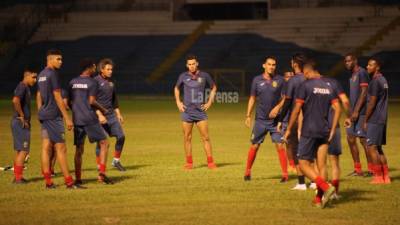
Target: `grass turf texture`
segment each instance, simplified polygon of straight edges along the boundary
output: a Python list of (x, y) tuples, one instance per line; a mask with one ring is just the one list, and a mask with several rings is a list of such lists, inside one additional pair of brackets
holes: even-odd
[[(216, 104), (209, 110), (209, 126), (215, 159), (219, 167), (215, 172), (206, 168), (206, 159), (197, 130), (194, 130), (193, 143), (194, 171), (183, 171), (184, 160), (182, 134), (179, 114), (172, 100), (134, 100), (121, 100), (121, 106), (125, 121), (124, 127), (127, 137), (122, 160), (128, 171), (123, 173), (111, 168), (111, 154), (108, 161), (108, 175), (116, 181), (116, 185), (108, 186), (97, 183), (94, 150), (94, 145), (87, 143), (83, 163), (83, 178), (88, 190), (67, 190), (62, 184), (64, 179), (59, 175), (54, 179), (59, 188), (45, 191), (44, 182), (40, 173), (40, 133), (35, 111), (32, 120), (31, 158), (24, 176), (31, 182), (26, 185), (12, 185), (13, 171), (0, 171), (0, 224), (140, 224), (199, 224), (204, 225), (296, 224), (399, 224), (400, 192), (400, 154), (398, 150), (400, 143), (400, 107), (398, 103), (390, 104), (388, 131), (388, 145), (384, 149), (387, 155), (393, 181), (391, 185), (369, 185), (370, 178), (344, 177), (353, 170), (351, 157), (343, 135), (342, 134), (343, 154), (341, 160), (343, 176), (340, 189), (341, 199), (324, 210), (313, 208), (310, 203), (315, 191), (302, 192), (289, 190), (296, 184), (295, 176), (291, 174), (289, 183), (280, 184), (280, 169), (277, 154), (268, 136), (260, 150), (253, 168), (253, 181), (243, 182), (243, 176), (249, 145), (250, 129), (244, 128), (244, 119), (246, 102), (235, 104)], [(13, 152), (9, 124), (11, 112), (11, 102), (2, 100), (0, 104), (0, 166), (12, 164)], [(73, 156), (74, 150), (72, 132), (67, 132), (68, 157), (71, 170), (73, 170)], [(366, 169), (365, 157), (362, 151), (363, 169)], [(56, 173), (60, 171), (56, 166)]]

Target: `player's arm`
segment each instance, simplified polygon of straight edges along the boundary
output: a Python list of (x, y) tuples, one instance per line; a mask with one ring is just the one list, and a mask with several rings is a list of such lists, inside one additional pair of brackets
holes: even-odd
[(36, 96), (36, 101), (37, 109), (39, 110), (40, 109), (42, 105), (42, 101), (40, 92), (38, 90)]
[(205, 111), (206, 111), (210, 108), (214, 101), (217, 90), (217, 88), (215, 84), (214, 84), (211, 90), (209, 98), (206, 104), (202, 105), (202, 109)]
[(351, 119), (350, 104), (349, 100), (346, 94), (344, 93), (340, 93), (338, 96), (340, 100), (342, 107), (344, 110), (346, 116), (345, 123), (345, 127), (350, 127), (351, 125)]
[(285, 99), (283, 96), (279, 101), (277, 105), (275, 105), (273, 109), (270, 112), (268, 116), (268, 117), (272, 119), (276, 118), (279, 112), (283, 106), (284, 104)]
[(370, 96), (367, 106), (365, 120), (363, 125), (363, 129), (366, 130), (367, 126), (367, 124), (376, 106), (377, 101), (377, 97), (375, 96)]
[(298, 128), (297, 130), (298, 134), (298, 138), (299, 140), (301, 136), (301, 132), (303, 124), (303, 120), (304, 116), (303, 114), (303, 110), (300, 110), (300, 111), (297, 122), (298, 122)]
[(335, 134), (336, 130), (335, 128), (336, 128), (338, 123), (341, 111), (340, 105), (338, 101), (338, 99), (333, 99), (332, 102), (332, 107), (334, 111), (334, 114), (332, 124), (332, 129), (330, 131), (330, 135), (328, 141), (329, 142), (331, 141)]
[(18, 118), (21, 122), (23, 126), (23, 128), (28, 128), (29, 126), (29, 124), (25, 119), (21, 104), (20, 97), (16, 96), (14, 96), (12, 100), (13, 106), (15, 110), (18, 114)]
[(102, 114), (106, 114), (108, 111), (108, 110), (96, 101), (96, 97), (94, 96), (89, 96), (89, 103), (91, 106), (92, 107), (97, 110), (101, 112)]
[(245, 123), (246, 126), (249, 127), (251, 126), (251, 117), (254, 106), (256, 101), (256, 97), (253, 95), (252, 94), (249, 98), (247, 107)]
[(286, 141), (290, 134), (290, 132), (294, 125), (298, 119), (300, 113), (303, 105), (304, 103), (304, 101), (299, 99), (300, 100), (297, 100), (293, 110), (292, 111), (289, 121), (288, 126), (285, 133), (283, 138), (284, 138), (285, 142)]
[(351, 115), (351, 120), (354, 122), (358, 120), (360, 110), (363, 105), (366, 104), (367, 95), (368, 91), (368, 84), (364, 84), (360, 86), (361, 88), (361, 92), (359, 96), (353, 111)]
[(73, 127), (73, 123), (68, 114), (63, 100), (61, 94), (61, 90), (59, 89), (55, 89), (53, 92), (54, 98), (56, 102), (57, 106), (61, 112), (66, 124), (68, 130), (71, 130)]
[(114, 88), (112, 98), (112, 103), (114, 111), (120, 123), (124, 123), (122, 122), (124, 121), (121, 113), (119, 107), (119, 102)]
[(180, 112), (184, 112), (186, 108), (186, 107), (180, 99), (180, 92), (179, 87), (175, 86), (174, 91), (175, 98), (176, 102), (176, 104)]

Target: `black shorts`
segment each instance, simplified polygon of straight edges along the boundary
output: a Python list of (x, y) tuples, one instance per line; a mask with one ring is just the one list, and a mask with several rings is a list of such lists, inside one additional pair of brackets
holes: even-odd
[(369, 146), (374, 145), (378, 146), (385, 145), (386, 143), (386, 124), (380, 124), (368, 123), (367, 126), (367, 145)]
[(297, 152), (298, 159), (303, 160), (307, 160), (312, 161), (316, 158), (318, 149), (321, 145), (326, 144), (328, 144), (328, 138), (321, 138), (307, 137), (301, 136), (300, 139), (298, 149), (298, 154)]
[(106, 134), (100, 123), (96, 123), (96, 124), (81, 126), (75, 126), (74, 129), (74, 145), (78, 146), (84, 144), (86, 136), (87, 135), (89, 140), (91, 143), (96, 142), (103, 140), (107, 138)]

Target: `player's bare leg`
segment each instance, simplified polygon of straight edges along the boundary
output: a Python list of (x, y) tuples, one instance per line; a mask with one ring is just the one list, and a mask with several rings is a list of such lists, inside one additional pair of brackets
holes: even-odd
[(47, 138), (43, 138), (42, 141), (41, 163), (42, 168), (42, 173), (44, 177), (46, 183), (46, 187), (49, 188), (53, 188), (55, 187), (53, 183), (51, 178), (50, 165), (50, 151), (52, 151), (52, 145), (51, 141)]
[(215, 165), (212, 154), (212, 148), (210, 139), (209, 134), (208, 128), (208, 124), (207, 120), (204, 120), (197, 123), (196, 124), (198, 129), (200, 133), (201, 138), (203, 142), (204, 149), (207, 157), (208, 168), (213, 169), (217, 168), (216, 167), (216, 163)]
[(391, 179), (389, 175), (389, 171), (388, 166), (387, 159), (383, 151), (382, 146), (378, 146), (379, 157), (382, 167), (383, 178), (386, 185), (391, 183)]
[(75, 170), (75, 184), (80, 185), (82, 184), (81, 176), (82, 164), (82, 158), (84, 151), (84, 144), (79, 144), (81, 145), (77, 145), (76, 148), (74, 160)]
[(291, 144), (289, 143), (287, 143), (286, 146), (286, 151), (287, 157), (289, 164), (289, 168), (288, 166), (289, 171), (295, 173), (296, 171), (296, 167), (293, 156), (293, 150), (292, 150), (293, 148)]
[(16, 151), (14, 159), (14, 183), (20, 184), (28, 182), (23, 178), (23, 176), (24, 164), (26, 156), (28, 155), (28, 152), (26, 151)]
[(288, 181), (288, 173), (287, 160), (287, 156), (285, 148), (283, 143), (276, 143), (275, 145), (278, 155), (280, 163), (282, 175), (282, 178), (280, 182), (283, 183)]
[(182, 121), (183, 134), (184, 144), (184, 148), (186, 159), (185, 169), (192, 169), (193, 167), (192, 148), (192, 135), (193, 123), (183, 122)]
[[(69, 172), (69, 170), (67, 158), (67, 151), (66, 144), (64, 143), (56, 143), (55, 142), (54, 147), (56, 151), (57, 159), (58, 162), (64, 177), (65, 183), (68, 186), (66, 187), (71, 187), (74, 183), (72, 177)], [(49, 164), (48, 163), (47, 168), (49, 168)]]
[(334, 198), (337, 199), (339, 198), (338, 192), (339, 190), (339, 182), (341, 169), (340, 168), (339, 156), (333, 155), (329, 155), (329, 161), (331, 162), (332, 172), (332, 177), (331, 182), (332, 184), (335, 188), (335, 193)]
[(349, 145), (350, 150), (352, 157), (354, 165), (354, 171), (348, 175), (351, 176), (363, 176), (361, 163), (360, 161), (359, 150), (356, 140), (357, 139), (355, 136), (351, 135), (347, 135), (347, 141)]
[(103, 183), (106, 184), (113, 184), (113, 181), (106, 176), (106, 169), (108, 153), (109, 143), (106, 139), (104, 140), (99, 141), (100, 153), (99, 158), (100, 156), (99, 175), (98, 180)]
[(372, 176), (373, 174), (373, 165), (371, 161), (371, 156), (370, 158), (369, 152), (367, 147), (367, 143), (366, 138), (361, 138), (359, 139), (360, 143), (364, 149), (364, 150), (366, 157), (368, 167), (368, 171), (367, 176)]
[(260, 146), (260, 144), (252, 144), (250, 147), (249, 152), (248, 150), (248, 155), (246, 167), (244, 178), (245, 181), (250, 181), (251, 179), (251, 169), (255, 160), (258, 150)]

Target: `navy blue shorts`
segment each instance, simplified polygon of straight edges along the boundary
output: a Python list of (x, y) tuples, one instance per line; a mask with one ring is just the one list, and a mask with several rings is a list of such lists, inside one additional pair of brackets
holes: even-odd
[(83, 126), (74, 126), (74, 145), (78, 146), (84, 144), (86, 136), (88, 136), (89, 142), (92, 143), (107, 139), (106, 134), (99, 122), (95, 124)]
[(186, 112), (181, 113), (181, 120), (184, 122), (192, 123), (196, 123), (200, 121), (207, 120), (208, 118), (206, 112), (198, 108), (188, 108), (184, 111)]
[(23, 124), (22, 123), (19, 119), (13, 118), (11, 121), (11, 127), (13, 139), (14, 146), (14, 150), (19, 151), (24, 151), (29, 152), (30, 146), (30, 128), (23, 128)]
[(260, 144), (264, 142), (265, 137), (268, 133), (269, 132), (271, 136), (271, 139), (273, 143), (282, 143), (282, 134), (277, 131), (277, 123), (272, 120), (255, 120), (255, 121), (251, 137), (251, 143), (254, 144)]
[(336, 129), (335, 135), (334, 136), (330, 143), (329, 142), (328, 153), (329, 155), (333, 155), (338, 156), (342, 154), (341, 137), (341, 133), (339, 125)]
[(102, 126), (107, 134), (111, 137), (117, 137), (117, 138), (125, 136), (122, 127), (115, 114), (112, 114), (112, 115), (105, 117), (107, 118), (107, 122), (106, 124), (102, 124)]
[(347, 134), (353, 136), (357, 137), (364, 138), (366, 137), (366, 133), (362, 128), (363, 123), (365, 119), (365, 115), (360, 115), (357, 121), (352, 123), (351, 127), (347, 128), (346, 127)]
[(286, 131), (288, 126), (288, 122), (286, 121), (284, 121), (280, 124), (282, 124), (281, 129), (282, 136), (284, 134), (285, 134)]
[(321, 145), (325, 144), (329, 143), (328, 142), (327, 138), (314, 138), (301, 136), (299, 142), (298, 151), (297, 155), (299, 160), (307, 160), (312, 161), (316, 159), (318, 149)]
[(367, 144), (368, 146), (375, 145), (377, 146), (386, 145), (386, 124), (380, 124), (368, 123), (367, 126), (367, 137), (366, 135), (367, 140)]
[(60, 117), (53, 120), (47, 120), (41, 121), (42, 133), (42, 138), (47, 139), (54, 143), (65, 143), (65, 131), (63, 119)]

